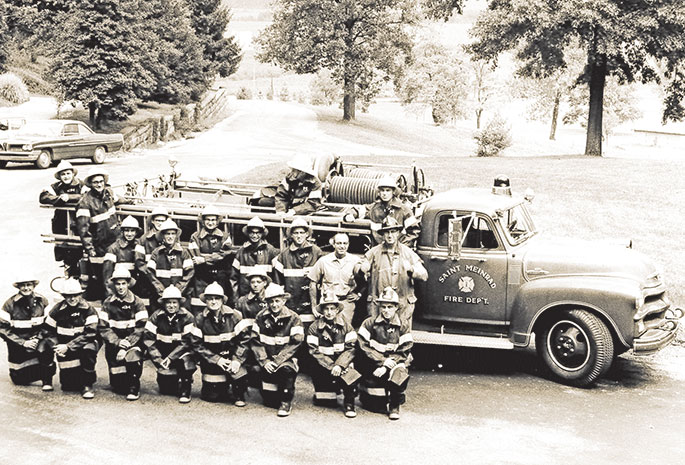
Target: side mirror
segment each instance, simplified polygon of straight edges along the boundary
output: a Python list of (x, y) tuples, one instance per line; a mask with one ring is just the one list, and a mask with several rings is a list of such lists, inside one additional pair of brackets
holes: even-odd
[(448, 257), (454, 260), (459, 260), (461, 252), (463, 236), (462, 226), (461, 219), (458, 218), (454, 218), (449, 220), (448, 227)]

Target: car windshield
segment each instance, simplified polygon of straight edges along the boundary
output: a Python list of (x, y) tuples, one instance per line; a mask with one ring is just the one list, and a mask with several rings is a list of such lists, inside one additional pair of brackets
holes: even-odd
[(520, 244), (530, 237), (537, 233), (536, 229), (525, 204), (522, 203), (502, 212), (501, 219), (504, 231), (508, 241), (513, 245)]
[(15, 134), (25, 136), (56, 136), (60, 134), (62, 129), (63, 124), (59, 122), (49, 121), (37, 121), (28, 123), (17, 131)]

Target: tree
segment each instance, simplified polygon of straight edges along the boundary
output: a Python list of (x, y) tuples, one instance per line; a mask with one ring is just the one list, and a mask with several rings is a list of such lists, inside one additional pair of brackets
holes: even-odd
[[(602, 142), (602, 120), (605, 82), (608, 76), (616, 76), (620, 82), (662, 82), (657, 66), (662, 66), (665, 72), (664, 77), (669, 80), (663, 116), (664, 120), (682, 117), (685, 113), (682, 104), (685, 88), (685, 45), (682, 39), (685, 32), (685, 7), (682, 0), (526, 0), (498, 0), (489, 2), (488, 9), (481, 15), (472, 31), (476, 40), (469, 49), (480, 59), (495, 60), (501, 53), (513, 49), (523, 64), (519, 71), (523, 75), (534, 77), (545, 77), (566, 66), (565, 45), (575, 40), (580, 43), (586, 54), (586, 65), (580, 80), (589, 86), (588, 122), (585, 154), (601, 156)], [(447, 18), (453, 11), (454, 3), (462, 4), (457, 0), (428, 0), (439, 5), (431, 13)]]
[[(641, 115), (640, 109), (636, 106), (636, 102), (632, 92), (632, 88), (627, 85), (620, 85), (617, 78), (611, 77), (607, 79), (604, 93), (603, 116), (603, 139), (606, 141), (614, 128), (619, 125), (627, 121), (638, 119)], [(569, 109), (563, 119), (565, 124), (579, 122), (583, 127), (587, 127), (587, 116), (588, 88), (584, 86), (582, 87), (575, 87), (569, 94)]]
[(197, 100), (207, 87), (202, 67), (204, 50), (192, 27), (189, 8), (185, 0), (148, 0), (140, 3), (144, 12), (142, 20), (148, 29), (154, 33), (153, 47), (148, 47), (151, 56), (145, 60), (146, 66), (154, 77), (154, 85), (148, 96), (142, 96), (154, 101), (165, 103), (186, 103), (192, 100)]
[(6, 65), (8, 58), (8, 49), (7, 45), (9, 41), (9, 32), (6, 21), (6, 8), (4, 3), (0, 3), (0, 74), (6, 71)]
[(434, 122), (440, 124), (452, 121), (465, 115), (468, 107), (467, 99), (469, 91), (469, 75), (463, 59), (457, 53), (448, 51), (445, 47), (439, 44), (430, 42), (423, 42), (414, 47), (412, 63), (405, 72), (397, 87), (397, 92), (404, 105), (417, 105), (431, 108)]
[(149, 93), (153, 86), (152, 74), (145, 68), (142, 58), (150, 57), (151, 34), (138, 19), (139, 0), (81, 0), (70, 12), (60, 32), (61, 39), (55, 48), (54, 60), (48, 73), (64, 90), (65, 98), (81, 101), (89, 110), (91, 125), (99, 128), (103, 119), (124, 119), (136, 110), (138, 97)]
[(330, 70), (333, 78), (343, 90), (343, 120), (354, 120), (357, 97), (368, 104), (379, 88), (379, 81), (399, 77), (410, 55), (411, 41), (407, 27), (418, 21), (412, 0), (277, 0), (272, 24), (259, 35), (256, 42), (260, 49), (257, 58), (264, 62), (272, 62), (287, 70), (302, 74), (314, 73), (322, 69)]
[(223, 78), (235, 73), (242, 58), (239, 47), (233, 36), (224, 37), (231, 18), (229, 10), (223, 6), (221, 0), (186, 0), (190, 8), (193, 29), (203, 48), (204, 59), (202, 63), (201, 68), (208, 86), (212, 83), (217, 73)]

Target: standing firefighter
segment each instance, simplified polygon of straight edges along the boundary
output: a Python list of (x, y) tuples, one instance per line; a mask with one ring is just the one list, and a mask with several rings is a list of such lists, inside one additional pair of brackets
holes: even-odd
[(196, 330), (192, 313), (180, 306), (185, 300), (178, 288), (169, 285), (163, 292), (158, 303), (162, 308), (151, 315), (145, 326), (144, 340), (151, 360), (157, 369), (157, 381), (160, 394), (167, 395), (177, 395), (180, 403), (189, 403), (191, 399), (192, 376), (196, 370), (196, 366), (194, 354), (194, 341)]
[(169, 217), (168, 211), (162, 207), (155, 207), (152, 211), (147, 220), (147, 232), (139, 239), (142, 247), (136, 255), (136, 267), (140, 273), (137, 291), (149, 309), (151, 302), (155, 302), (158, 296), (157, 291), (150, 281), (148, 275), (147, 264), (150, 259), (152, 252), (161, 245), (161, 241), (159, 229), (161, 226)]
[(411, 246), (418, 237), (420, 233), (420, 227), (418, 219), (415, 217), (410, 208), (401, 201), (399, 197), (400, 190), (397, 186), (396, 180), (389, 176), (380, 179), (377, 186), (378, 190), (378, 199), (374, 202), (368, 205), (361, 207), (357, 215), (370, 219), (373, 237), (376, 244), (381, 243), (382, 239), (380, 231), (383, 222), (386, 218), (391, 217), (402, 227), (402, 233), (400, 237), (400, 242)]
[(310, 281), (308, 277), (312, 267), (323, 254), (320, 248), (311, 241), (311, 227), (303, 218), (296, 218), (290, 225), (288, 229), (289, 243), (273, 261), (276, 282), (283, 285), (286, 291), (291, 296), (287, 303), (288, 308), (298, 313), (303, 324), (307, 326), (314, 321), (309, 291)]
[(88, 276), (82, 276), (82, 280), (87, 280), (88, 299), (93, 300), (104, 299), (105, 291), (102, 276), (102, 266), (107, 248), (119, 238), (119, 222), (116, 214), (115, 205), (125, 201), (117, 197), (108, 185), (109, 176), (106, 171), (99, 167), (91, 168), (84, 182), (90, 189), (81, 198), (78, 203), (76, 215), (78, 232), (84, 249), (84, 253), (88, 258), (90, 265)]
[(43, 326), (45, 318), (45, 312), (48, 302), (45, 297), (35, 292), (35, 288), (39, 281), (28, 275), (18, 277), (14, 285), (19, 291), (5, 302), (0, 311), (0, 335), (7, 343), (10, 378), (15, 385), (27, 385), (38, 380), (42, 381), (43, 391), (53, 391), (52, 380), (55, 370), (54, 355), (51, 342), (48, 338)]
[(315, 170), (311, 159), (305, 156), (299, 155), (289, 162), (288, 165), (291, 169), (278, 187), (275, 196), (275, 208), (277, 213), (289, 216), (309, 214), (318, 210), (321, 208), (322, 195), (322, 188), (321, 183)]
[(45, 323), (50, 335), (60, 370), (59, 375), (62, 391), (81, 391), (83, 399), (90, 399), (94, 397), (93, 386), (96, 380), (95, 368), (97, 353), (99, 348), (97, 338), (98, 315), (93, 307), (82, 298), (83, 290), (76, 279), (67, 279), (64, 283), (60, 292), (64, 299), (53, 307), (46, 319)]
[(245, 395), (247, 387), (247, 372), (244, 366), (249, 350), (249, 342), (251, 335), (251, 323), (247, 320), (243, 320), (239, 312), (225, 305), (227, 299), (222, 288), (217, 282), (208, 285), (201, 297), (206, 306), (204, 310), (196, 316), (196, 326), (199, 331), (197, 347), (197, 352), (201, 359), (202, 381), (201, 398), (210, 402), (223, 401), (228, 399), (229, 388), (231, 388), (235, 406), (245, 407)]
[(159, 298), (167, 287), (174, 286), (184, 295), (189, 295), (191, 291), (189, 284), (194, 274), (194, 269), (192, 259), (188, 250), (182, 247), (180, 240), (181, 231), (173, 220), (167, 219), (160, 226), (161, 245), (153, 251), (147, 265), (147, 275)]
[(252, 327), (253, 339), (252, 349), (262, 370), (262, 395), (265, 405), (272, 406), (279, 405), (277, 414), (281, 417), (290, 416), (298, 369), (298, 364), (295, 355), (304, 338), (304, 330), (298, 315), (284, 305), (289, 297), (282, 286), (271, 283), (266, 290), (265, 297), (269, 308), (258, 314)]
[(408, 322), (400, 320), (397, 314), (399, 306), (399, 297), (392, 288), (386, 288), (376, 299), (379, 309), (379, 315), (365, 320), (358, 331), (359, 353), (355, 360), (357, 366), (363, 377), (360, 399), (364, 407), (372, 411), (388, 412), (390, 420), (400, 419), (400, 406), (405, 400), (405, 392), (409, 379), (408, 369), (411, 359), (410, 351), (413, 345), (413, 341)]
[[(115, 268), (127, 269), (137, 284), (141, 274), (136, 266), (136, 261), (137, 257), (144, 253), (144, 248), (140, 243), (138, 238), (142, 232), (137, 220), (131, 216), (127, 216), (121, 223), (121, 237), (108, 247), (104, 258), (103, 267), (103, 276), (104, 282), (108, 285), (106, 289), (107, 295), (111, 295), (114, 290), (109, 282)], [(138, 295), (137, 289), (130, 289)]]
[(127, 400), (133, 401), (138, 399), (140, 394), (140, 379), (142, 372), (145, 348), (142, 338), (148, 314), (143, 301), (129, 290), (136, 284), (128, 269), (117, 266), (112, 274), (108, 284), (112, 289), (112, 293), (103, 303), (102, 311), (100, 315), (99, 332), (105, 343), (105, 355), (109, 369), (110, 384), (114, 393), (127, 394)]
[(232, 251), (232, 238), (220, 228), (221, 217), (217, 208), (209, 204), (202, 211), (199, 216), (200, 230), (192, 234), (188, 247), (195, 269), (193, 297), (191, 303), (193, 313), (197, 315), (205, 305), (199, 298), (209, 283), (216, 282), (220, 284), (222, 288), (229, 289), (228, 275), (231, 263), (229, 259)]
[[(69, 211), (57, 209), (61, 207), (72, 207), (77, 204), (85, 190), (84, 183), (76, 177), (78, 170), (67, 161), (61, 161), (57, 167), (54, 176), (58, 180), (41, 192), (39, 198), (39, 203), (56, 207), (52, 221), (52, 233), (57, 234), (66, 234), (75, 227), (75, 217)], [(81, 248), (72, 246), (56, 245), (54, 251), (55, 261), (62, 261), (67, 269), (68, 275), (77, 278), (80, 274), (78, 263), (83, 255)]]
[(379, 231), (382, 237), (382, 243), (368, 250), (362, 263), (361, 270), (366, 273), (370, 273), (368, 305), (368, 315), (374, 317), (378, 315), (377, 297), (384, 288), (391, 287), (399, 296), (399, 318), (411, 324), (411, 320), (417, 298), (414, 291), (414, 280), (424, 281), (428, 279), (428, 274), (419, 256), (407, 246), (398, 242), (399, 232), (402, 228), (393, 217), (384, 218), (382, 227)]
[(266, 241), (268, 231), (262, 220), (258, 217), (253, 217), (241, 231), (248, 237), (248, 241), (237, 251), (233, 264), (233, 273), (232, 282), (234, 298), (236, 299), (249, 293), (250, 289), (247, 277), (257, 271), (271, 275), (273, 266), (272, 265), (273, 259), (279, 254), (279, 250), (274, 247)]
[(356, 417), (355, 403), (357, 384), (360, 374), (354, 369), (352, 362), (354, 358), (357, 339), (356, 333), (349, 323), (340, 314), (342, 306), (334, 292), (329, 292), (323, 295), (318, 310), (319, 316), (313, 324), (309, 327), (306, 341), (311, 355), (316, 362), (311, 374), (315, 390), (314, 401), (315, 405), (328, 405), (337, 406), (337, 394), (342, 388), (345, 416), (351, 418)]

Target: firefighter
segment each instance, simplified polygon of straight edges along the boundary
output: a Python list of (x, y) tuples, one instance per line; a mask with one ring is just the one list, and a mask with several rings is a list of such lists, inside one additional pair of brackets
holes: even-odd
[(194, 269), (192, 259), (188, 250), (182, 247), (180, 240), (181, 231), (173, 220), (168, 219), (161, 224), (159, 233), (162, 244), (153, 251), (147, 265), (147, 275), (156, 292), (160, 298), (166, 287), (175, 286), (183, 295), (188, 295), (192, 292), (189, 284), (194, 274)]
[(194, 323), (194, 317), (189, 311), (181, 307), (185, 300), (179, 289), (173, 286), (166, 287), (158, 301), (161, 308), (152, 314), (145, 325), (144, 342), (151, 360), (157, 369), (157, 381), (160, 394), (167, 395), (177, 395), (180, 403), (189, 403), (191, 399), (192, 376), (196, 370), (194, 350), (194, 339), (198, 333)]
[(342, 305), (334, 292), (330, 291), (323, 295), (318, 308), (319, 316), (313, 324), (309, 326), (306, 341), (310, 353), (317, 363), (311, 374), (315, 390), (314, 405), (328, 405), (337, 406), (337, 392), (342, 389), (344, 410), (345, 416), (349, 418), (356, 418), (355, 402), (357, 387), (357, 382), (361, 375), (354, 368), (352, 363), (354, 358), (357, 338), (356, 333), (350, 324), (341, 316)]
[[(254, 270), (247, 278), (250, 285), (250, 293), (239, 298), (235, 308), (241, 313), (243, 320), (251, 328), (258, 313), (264, 310), (268, 307), (265, 299), (265, 289), (271, 283), (271, 279), (262, 270)], [(260, 369), (253, 352), (250, 350), (247, 355), (244, 365), (249, 375), (248, 382), (250, 387), (258, 388), (260, 386), (259, 375)]]
[(99, 319), (95, 309), (82, 296), (84, 291), (77, 280), (71, 278), (64, 281), (60, 293), (64, 298), (50, 310), (45, 322), (46, 328), (49, 332), (60, 370), (59, 374), (60, 384), (63, 391), (81, 391), (83, 399), (92, 399), (94, 395), (93, 386), (96, 380), (96, 373), (95, 368), (97, 353), (99, 349), (97, 328)]
[(317, 294), (320, 287), (320, 295), (332, 290), (338, 297), (343, 307), (342, 314), (349, 323), (353, 322), (357, 302), (362, 295), (357, 288), (356, 276), (360, 269), (361, 261), (358, 256), (348, 253), (349, 243), (349, 236), (345, 233), (336, 233), (332, 239), (334, 252), (325, 255), (320, 258), (309, 272), (311, 309), (315, 309), (317, 300)]
[[(140, 277), (140, 273), (136, 266), (136, 257), (144, 253), (144, 249), (138, 239), (142, 232), (137, 220), (129, 215), (120, 224), (121, 235), (118, 240), (109, 246), (105, 255), (103, 263), (103, 278), (107, 286), (107, 295), (111, 295), (114, 290), (110, 283), (110, 279), (115, 268), (124, 268), (128, 270), (133, 278), (133, 282), (137, 284)], [(132, 284), (131, 289), (134, 294), (138, 295), (138, 291)]]
[(307, 157), (302, 155), (298, 155), (287, 163), (291, 170), (282, 181), (278, 187), (275, 196), (275, 208), (277, 213), (285, 216), (304, 215), (309, 214), (321, 208), (322, 195), (322, 186), (317, 174), (313, 166), (312, 160)]
[(217, 208), (211, 205), (204, 207), (199, 216), (200, 231), (192, 233), (188, 247), (188, 251), (191, 255), (195, 270), (193, 296), (191, 300), (192, 312), (196, 315), (201, 312), (204, 305), (200, 297), (209, 283), (217, 281), (224, 289), (229, 289), (228, 273), (231, 263), (229, 259), (232, 252), (232, 241), (231, 236), (220, 228), (221, 216)]
[(120, 394), (126, 394), (126, 400), (136, 401), (140, 395), (140, 380), (142, 373), (145, 347), (142, 338), (148, 314), (143, 301), (130, 290), (135, 284), (135, 280), (127, 268), (117, 265), (108, 281), (108, 285), (112, 289), (111, 294), (103, 303), (99, 324), (99, 332), (105, 343), (105, 356), (108, 364), (110, 384), (114, 392)]
[(0, 311), (0, 337), (7, 342), (9, 371), (10, 378), (15, 385), (27, 385), (35, 381), (41, 381), (43, 391), (53, 391), (52, 379), (56, 371), (52, 344), (43, 326), (48, 300), (43, 296), (35, 292), (35, 288), (40, 282), (29, 275), (18, 276), (13, 284), (19, 291), (7, 300)]
[[(54, 177), (58, 180), (41, 192), (39, 198), (40, 204), (49, 205), (60, 207), (75, 206), (86, 189), (84, 183), (76, 177), (78, 170), (67, 161), (61, 161), (55, 170)], [(80, 247), (60, 245), (55, 245), (54, 252), (55, 261), (63, 261), (68, 276), (77, 278), (80, 274), (78, 264), (83, 255)], [(52, 219), (52, 233), (57, 234), (67, 234), (70, 230), (74, 232), (75, 218), (73, 214), (65, 210), (55, 209), (54, 215)]]
[(273, 261), (275, 282), (283, 285), (285, 289), (291, 296), (287, 303), (288, 308), (298, 313), (302, 322), (306, 327), (315, 320), (312, 310), (312, 305), (309, 293), (309, 271), (323, 254), (321, 250), (311, 239), (312, 230), (309, 224), (302, 218), (295, 218), (288, 228), (288, 235), (289, 243)]
[(274, 258), (279, 254), (279, 250), (274, 247), (266, 241), (268, 231), (262, 220), (258, 217), (253, 217), (241, 231), (249, 238), (237, 252), (233, 262), (233, 275), (231, 279), (234, 298), (236, 299), (249, 293), (250, 290), (247, 276), (257, 271), (261, 271), (270, 276), (272, 273), (272, 263)]
[(372, 203), (353, 210), (352, 216), (366, 218), (371, 221), (372, 236), (376, 245), (382, 242), (382, 237), (379, 231), (382, 226), (383, 220), (389, 217), (394, 218), (398, 224), (402, 226), (402, 232), (400, 236), (400, 242), (411, 247), (420, 234), (420, 225), (419, 220), (415, 217), (410, 208), (401, 201), (399, 197), (400, 191), (394, 178), (389, 176), (380, 179), (377, 186), (378, 192), (378, 196), (376, 201)]
[(410, 325), (416, 300), (414, 289), (414, 281), (418, 280), (425, 281), (428, 277), (427, 271), (418, 255), (406, 245), (399, 243), (399, 233), (403, 226), (392, 217), (388, 217), (383, 220), (382, 228), (378, 230), (382, 237), (382, 243), (368, 250), (362, 262), (361, 271), (370, 274), (368, 302), (368, 313), (370, 317), (378, 316), (377, 299), (381, 290), (390, 287), (399, 295), (399, 318)]
[(363, 375), (360, 399), (367, 410), (387, 412), (391, 420), (400, 419), (400, 405), (405, 402), (405, 392), (409, 379), (408, 368), (411, 361), (411, 350), (413, 342), (409, 324), (398, 317), (399, 295), (389, 286), (376, 299), (379, 310), (379, 316), (367, 318), (358, 330), (358, 353), (355, 359), (356, 366)]
[(139, 273), (138, 287), (137, 291), (145, 303), (148, 309), (152, 307), (151, 302), (155, 302), (158, 296), (155, 288), (150, 281), (148, 277), (147, 264), (150, 259), (152, 253), (161, 243), (159, 228), (169, 217), (168, 211), (162, 207), (155, 207), (152, 211), (147, 220), (147, 231), (140, 239), (143, 249), (136, 253), (136, 267)]
[(77, 207), (76, 217), (78, 233), (81, 239), (85, 255), (88, 259), (90, 266), (88, 275), (82, 275), (82, 279), (87, 281), (87, 295), (90, 300), (99, 300), (104, 298), (105, 292), (102, 276), (102, 266), (107, 248), (119, 238), (119, 222), (114, 205), (130, 202), (116, 196), (108, 184), (109, 176), (106, 171), (98, 167), (93, 167), (89, 172), (84, 181), (89, 190), (80, 198)]
[(252, 349), (261, 368), (262, 394), (265, 405), (272, 406), (279, 405), (277, 415), (282, 418), (290, 415), (298, 370), (298, 364), (295, 355), (304, 338), (304, 330), (298, 315), (286, 307), (285, 303), (290, 296), (286, 293), (282, 286), (272, 283), (266, 288), (265, 297), (269, 308), (258, 314), (252, 327)]
[(215, 282), (207, 286), (201, 298), (206, 305), (203, 311), (195, 317), (199, 340), (196, 345), (198, 354), (201, 360), (202, 380), (201, 396), (203, 400), (213, 402), (228, 400), (228, 389), (231, 388), (235, 406), (244, 408), (248, 376), (245, 366), (251, 334), (251, 324), (249, 320), (243, 320), (240, 313), (226, 305), (227, 298), (221, 285)]

